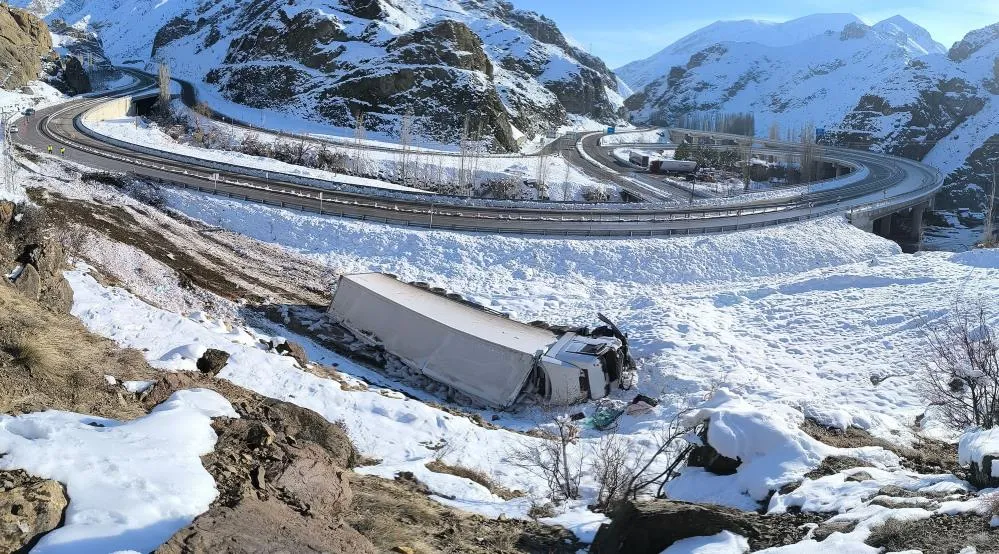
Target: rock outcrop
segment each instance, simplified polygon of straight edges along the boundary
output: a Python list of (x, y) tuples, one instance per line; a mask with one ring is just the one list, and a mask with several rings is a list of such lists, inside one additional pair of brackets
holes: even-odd
[[(47, 25), (36, 16), (26, 11), (10, 7), (5, 4), (0, 7), (0, 48), (0, 65), (4, 70), (0, 79), (7, 78), (3, 85), (8, 90), (17, 90), (31, 81), (37, 79), (42, 68), (42, 58), (50, 56), (52, 49), (52, 41)], [(5, 74), (10, 70), (10, 76)]]
[(723, 507), (662, 500), (644, 503), (626, 502), (613, 513), (612, 523), (601, 525), (589, 552), (596, 554), (658, 554), (677, 541), (692, 537), (713, 535), (726, 531), (748, 537), (755, 537), (757, 533), (751, 514)]
[(255, 399), (240, 405), (240, 419), (217, 420), (214, 425), (219, 437), (215, 450), (204, 458), (205, 465), (215, 478), (220, 495), (209, 511), (175, 535), (156, 552), (164, 553), (289, 551), (294, 552), (376, 552), (371, 543), (344, 521), (343, 517), (350, 507), (352, 498), (348, 475), (355, 456), (351, 441), (342, 430), (309, 410), (282, 401)]
[(48, 309), (58, 313), (69, 313), (73, 303), (73, 291), (62, 273), (67, 267), (65, 251), (59, 243), (48, 238), (42, 244), (31, 244), (26, 246), (16, 261), (22, 265), (22, 270), (14, 281), (15, 287), (24, 295), (39, 302)]
[(56, 481), (34, 477), (22, 471), (0, 471), (0, 552), (25, 552), (46, 533), (61, 525), (68, 499), (63, 485)]
[(62, 76), (67, 86), (72, 90), (73, 94), (82, 94), (91, 92), (93, 89), (90, 79), (78, 58), (71, 56), (65, 59), (63, 72)]

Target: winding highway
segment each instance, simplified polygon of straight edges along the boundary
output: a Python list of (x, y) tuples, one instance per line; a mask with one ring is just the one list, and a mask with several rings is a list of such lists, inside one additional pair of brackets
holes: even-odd
[[(943, 176), (934, 169), (914, 161), (867, 152), (825, 147), (821, 159), (855, 168), (851, 174), (840, 179), (769, 193), (747, 194), (735, 197), (686, 201), (670, 201), (677, 193), (628, 176), (634, 170), (607, 163), (613, 158), (599, 143), (600, 133), (579, 134), (550, 146), (591, 177), (609, 180), (642, 201), (630, 203), (537, 202), (468, 199), (460, 197), (402, 192), (343, 183), (325, 182), (320, 184), (295, 176), (212, 162), (101, 136), (84, 125), (84, 115), (117, 99), (148, 95), (154, 78), (139, 71), (128, 70), (137, 80), (135, 85), (100, 98), (84, 98), (51, 107), (19, 120), (18, 142), (43, 154), (51, 144), (57, 150), (64, 147), (66, 159), (100, 170), (127, 172), (171, 186), (309, 212), (401, 225), (477, 232), (585, 236), (652, 236), (720, 232), (782, 224), (838, 213), (849, 213), (852, 218), (871, 219), (926, 203), (943, 184)], [(794, 154), (801, 145), (766, 141), (758, 148), (768, 151)], [(717, 138), (727, 138), (716, 133), (685, 132)]]

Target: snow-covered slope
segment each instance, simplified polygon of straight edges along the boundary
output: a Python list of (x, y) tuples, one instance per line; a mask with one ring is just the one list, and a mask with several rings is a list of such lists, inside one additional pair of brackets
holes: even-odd
[(551, 20), (530, 12), (520, 11), (504, 0), (301, 0), (297, 2), (216, 0), (16, 0), (44, 14), (48, 20), (63, 19), (75, 27), (97, 29), (113, 62), (141, 64), (164, 60), (176, 75), (205, 85), (206, 92), (243, 105), (278, 111), (303, 121), (321, 122), (346, 129), (353, 128), (357, 111), (366, 112), (367, 129), (390, 134), (399, 132), (401, 116), (412, 109), (414, 133), (446, 142), (457, 142), (468, 113), (473, 134), (479, 129), (503, 148), (514, 149), (521, 132), (534, 136), (567, 123), (569, 113), (606, 123), (617, 121), (621, 101), (615, 76), (599, 59), (570, 44)]
[(637, 91), (625, 103), (636, 122), (674, 122), (679, 115), (746, 112), (755, 114), (757, 135), (769, 134), (773, 123), (796, 134), (805, 124), (827, 129), (832, 140), (840, 144), (873, 149), (927, 161), (950, 176), (939, 207), (980, 207), (984, 200), (985, 168), (994, 156), (981, 148), (999, 133), (996, 94), (999, 90), (996, 60), (999, 55), (999, 24), (973, 32), (947, 52), (926, 30), (898, 15), (868, 27), (853, 16), (825, 15), (779, 24), (756, 22), (716, 23), (679, 41), (656, 56), (621, 68), (618, 74)]
[(947, 54), (947, 48), (934, 40), (928, 31), (922, 27), (913, 23), (901, 16), (897, 15), (873, 25), (874, 29), (896, 38), (902, 44), (911, 50), (917, 51), (921, 50), (928, 54)]
[(669, 72), (672, 67), (685, 65), (692, 55), (712, 45), (724, 42), (749, 42), (773, 47), (788, 46), (831, 31), (839, 31), (848, 24), (862, 22), (853, 14), (817, 14), (781, 23), (761, 20), (717, 21), (682, 38), (649, 58), (632, 62), (615, 70), (619, 77), (633, 89), (637, 91)]

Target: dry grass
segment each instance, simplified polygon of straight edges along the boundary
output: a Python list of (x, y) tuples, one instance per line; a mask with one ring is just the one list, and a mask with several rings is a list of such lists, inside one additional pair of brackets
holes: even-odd
[(122, 419), (130, 419), (144, 414), (145, 410), (140, 405), (123, 403), (107, 385), (103, 375), (109, 374), (121, 379), (147, 378), (155, 373), (137, 352), (120, 350), (112, 342), (92, 334), (73, 316), (55, 314), (22, 296), (11, 288), (0, 284), (0, 413), (19, 413), (50, 409), (60, 409)]
[(353, 498), (351, 507), (345, 518), (351, 526), (370, 540), (379, 552), (394, 552), (396, 547), (407, 547), (418, 553), (469, 554), (504, 554), (523, 553), (568, 554), (578, 552), (583, 546), (566, 530), (529, 521), (514, 519), (492, 519), (451, 509), (428, 498), (424, 489), (420, 484), (409, 479), (392, 480), (350, 473), (349, 477)]
[(889, 519), (880, 525), (871, 528), (870, 534), (865, 543), (871, 546), (883, 548), (888, 552), (906, 550), (905, 542), (909, 535), (909, 531), (906, 524), (896, 519)]
[[(8, 338), (0, 347), (11, 355), (13, 363), (24, 366), (30, 373), (32, 377), (52, 382), (65, 377), (71, 361), (65, 346), (65, 337), (49, 337), (44, 341), (36, 337), (22, 335)], [(50, 342), (54, 338), (57, 342)]]
[(807, 418), (800, 428), (813, 438), (831, 446), (843, 448), (852, 448), (870, 446), (878, 446), (895, 453), (902, 458), (902, 467), (924, 473), (954, 472), (957, 468), (957, 449), (955, 445), (924, 438), (913, 448), (908, 447), (873, 436), (867, 431), (851, 427), (845, 430), (831, 429), (822, 426), (813, 420)]
[(447, 474), (468, 479), (481, 485), (497, 496), (505, 500), (523, 497), (524, 493), (518, 490), (511, 490), (495, 483), (484, 473), (480, 471), (462, 466), (455, 466), (447, 464), (439, 460), (434, 460), (426, 464), (427, 469), (433, 472)]

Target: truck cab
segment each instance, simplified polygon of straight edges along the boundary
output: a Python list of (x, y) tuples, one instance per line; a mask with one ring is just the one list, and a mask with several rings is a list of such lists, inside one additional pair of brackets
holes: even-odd
[(590, 399), (599, 399), (608, 395), (612, 387), (617, 385), (625, 368), (625, 355), (622, 350), (623, 344), (618, 338), (610, 336), (585, 336), (569, 331), (539, 357), (535, 377), (538, 392), (545, 401), (555, 404), (569, 404)]

